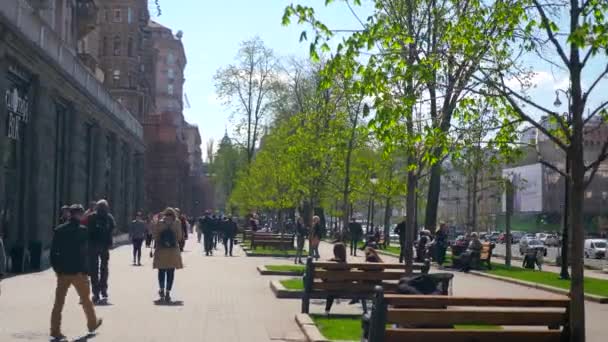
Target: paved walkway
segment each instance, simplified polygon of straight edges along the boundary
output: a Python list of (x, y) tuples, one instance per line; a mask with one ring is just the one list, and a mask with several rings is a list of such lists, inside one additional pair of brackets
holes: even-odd
[[(175, 301), (184, 301), (180, 306), (156, 306), (153, 301), (157, 298), (157, 286), (156, 273), (152, 270), (151, 261), (146, 255), (143, 259), (144, 267), (134, 267), (130, 265), (130, 246), (120, 247), (111, 252), (109, 293), (111, 305), (97, 307), (97, 315), (104, 318), (104, 322), (93, 342), (127, 341), (192, 342), (234, 342), (303, 341), (304, 337), (295, 323), (294, 317), (301, 307), (299, 301), (275, 299), (269, 288), (269, 281), (273, 277), (261, 277), (256, 270), (256, 265), (276, 263), (269, 258), (246, 258), (238, 247), (236, 257), (224, 257), (222, 252), (213, 257), (206, 257), (199, 253), (199, 246), (191, 238), (183, 255), (186, 268), (176, 273), (176, 280), (172, 296)], [(49, 341), (48, 335), (50, 312), (52, 307), (55, 279), (51, 270), (40, 273), (18, 276), (3, 281), (0, 299), (0, 341)], [(64, 312), (64, 333), (71, 338), (81, 336), (86, 332), (84, 316), (74, 290), (70, 290)]]

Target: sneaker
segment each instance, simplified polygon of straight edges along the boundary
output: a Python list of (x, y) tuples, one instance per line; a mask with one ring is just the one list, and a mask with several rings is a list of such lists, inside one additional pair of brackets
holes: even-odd
[(158, 292), (160, 300), (165, 300), (165, 291), (162, 289), (161, 288)]
[(107, 299), (109, 297), (107, 291), (106, 289), (106, 291), (102, 291), (101, 293), (101, 297), (103, 297), (103, 299)]
[(170, 303), (171, 302), (171, 298), (170, 293), (168, 290), (165, 295), (165, 298), (164, 298), (166, 302)]
[(101, 318), (98, 318), (96, 322), (95, 327), (94, 326), (91, 330), (91, 328), (89, 328), (89, 333), (93, 333), (102, 325), (103, 321)]
[(51, 338), (53, 342), (67, 341), (67, 337), (65, 335), (61, 334), (53, 334), (52, 333)]
[(98, 295), (94, 295), (91, 300), (92, 300), (93, 304), (98, 304), (100, 301), (100, 297)]

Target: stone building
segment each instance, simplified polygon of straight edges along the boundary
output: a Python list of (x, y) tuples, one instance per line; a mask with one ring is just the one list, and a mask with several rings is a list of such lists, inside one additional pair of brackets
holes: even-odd
[(172, 206), (187, 209), (191, 207), (191, 194), (189, 154), (186, 133), (188, 125), (183, 116), (183, 97), (184, 71), (187, 61), (181, 39), (181, 32), (175, 35), (171, 30), (151, 20), (147, 28), (155, 56), (154, 68), (151, 72), (154, 77), (155, 90), (154, 88), (155, 110), (147, 113), (143, 120), (145, 141), (147, 147), (145, 159), (146, 209), (154, 212), (159, 211), (168, 206)]
[(189, 214), (199, 216), (208, 208), (204, 207), (205, 179), (205, 172), (202, 159), (201, 142), (201, 138), (198, 126), (189, 124), (185, 127), (185, 135), (189, 158), (189, 180), (185, 190), (186, 192), (186, 202), (184, 207)]
[(68, 0), (1, 0), (0, 5), (0, 93), (5, 95), (0, 109), (0, 147), (3, 167), (0, 173), (0, 227), (4, 233), (13, 271), (22, 271), (29, 263), (35, 268), (40, 261), (48, 259), (48, 248), (61, 204), (86, 203), (90, 200), (104, 198), (108, 199), (121, 229), (125, 228), (129, 213), (143, 205), (143, 183), (137, 175), (143, 172), (144, 135), (142, 126), (134, 116), (106, 90), (101, 82), (104, 76), (93, 51), (95, 44), (88, 40), (95, 31), (99, 18), (99, 1), (87, 0), (72, 1)]

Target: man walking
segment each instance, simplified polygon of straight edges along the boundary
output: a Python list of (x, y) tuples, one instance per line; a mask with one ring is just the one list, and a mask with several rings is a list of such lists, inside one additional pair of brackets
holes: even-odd
[(223, 235), (223, 242), (225, 250), (225, 256), (233, 256), (233, 251), (234, 239), (237, 233), (238, 228), (232, 217), (230, 217), (225, 221)]
[(73, 286), (78, 293), (87, 321), (88, 333), (93, 333), (102, 324), (102, 320), (97, 318), (93, 303), (91, 302), (89, 284), (87, 273), (88, 269), (87, 261), (88, 243), (87, 228), (79, 224), (85, 209), (80, 205), (71, 205), (70, 210), (70, 220), (54, 229), (50, 258), (52, 267), (56, 274), (57, 280), (54, 305), (52, 310), (50, 336), (56, 340), (64, 340), (65, 338), (61, 331), (62, 312), (69, 287)]
[(405, 236), (406, 224), (406, 220), (404, 217), (404, 220), (397, 225), (394, 231), (394, 233), (398, 235), (399, 236), (400, 250), (399, 262), (402, 263), (404, 262), (404, 246)]
[(356, 221), (356, 218), (352, 217), (350, 224), (349, 222), (350, 244), (350, 255), (353, 256), (357, 256), (356, 252), (363, 233), (362, 225)]
[(147, 229), (146, 224), (143, 220), (143, 216), (141, 212), (137, 212), (135, 219), (131, 223), (129, 227), (129, 236), (133, 246), (133, 265), (141, 266), (141, 251), (143, 242), (146, 236)]
[(208, 212), (207, 212), (203, 218), (199, 220), (199, 225), (203, 233), (203, 243), (204, 247), (205, 255), (208, 256), (212, 255), (212, 241), (213, 235), (211, 223), (211, 219)]
[(109, 206), (107, 200), (99, 200), (96, 205), (96, 211), (90, 215), (88, 220), (89, 244), (89, 248), (90, 274), (93, 293), (93, 302), (98, 303), (102, 296), (105, 301), (108, 297), (108, 283), (109, 271), (108, 267), (109, 255), (109, 250), (113, 244), (112, 235), (115, 228), (115, 221), (113, 217), (109, 212)]

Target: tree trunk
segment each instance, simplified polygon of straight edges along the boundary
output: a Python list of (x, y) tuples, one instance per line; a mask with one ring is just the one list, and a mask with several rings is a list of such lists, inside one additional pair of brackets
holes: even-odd
[(406, 231), (404, 235), (404, 241), (402, 241), (402, 245), (405, 263), (406, 267), (405, 268), (406, 274), (411, 274), (413, 267), (413, 248), (415, 237), (415, 223), (416, 199), (417, 177), (414, 171), (409, 171), (407, 177), (407, 186), (406, 209), (407, 212), (406, 217)]
[[(570, 233), (569, 213), (570, 183), (568, 177), (564, 177), (564, 192), (563, 215), (562, 221), (563, 227), (562, 231), (561, 252), (561, 261), (560, 278), (566, 280), (570, 279), (569, 269), (570, 261), (569, 262), (570, 238), (571, 234)], [(568, 156), (566, 154), (565, 163), (565, 170), (567, 176), (570, 171), (570, 164)]]
[(437, 224), (438, 204), (440, 192), (441, 182), (441, 163), (436, 163), (431, 166), (429, 182), (427, 201), (425, 215), (425, 228), (430, 231), (435, 231)]
[(384, 226), (384, 239), (386, 246), (390, 245), (390, 226), (391, 222), (392, 210), (391, 198), (387, 197), (385, 205)]
[(511, 219), (513, 211), (513, 201), (514, 197), (513, 190), (514, 192), (513, 186), (510, 180), (506, 180), (506, 206), (505, 223), (506, 227), (505, 236), (505, 249), (506, 247), (505, 256), (505, 265), (509, 267), (511, 266), (512, 252), (511, 222)]
[(473, 175), (472, 194), (472, 201), (471, 206), (472, 204), (471, 213), (471, 225), (473, 230), (477, 232), (481, 231), (477, 227), (477, 204), (478, 198), (477, 200), (478, 192), (478, 169), (476, 168)]

